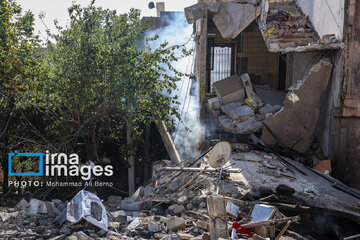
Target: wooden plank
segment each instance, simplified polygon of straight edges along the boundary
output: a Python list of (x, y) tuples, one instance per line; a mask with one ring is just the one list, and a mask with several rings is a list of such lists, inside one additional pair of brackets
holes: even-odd
[(169, 133), (164, 123), (162, 122), (156, 125), (163, 141), (166, 149), (169, 155), (170, 159), (173, 163), (177, 164), (181, 162), (181, 159), (177, 150)]
[[(210, 168), (202, 169), (204, 168), (186, 167), (161, 167), (163, 168), (159, 168), (158, 171), (174, 171), (191, 172), (216, 172), (220, 170), (216, 168)], [(237, 168), (231, 168), (227, 169), (223, 169), (224, 172), (231, 173), (240, 173), (241, 171), (241, 169)]]
[(250, 229), (263, 226), (267, 226), (281, 224), (286, 223), (290, 221), (291, 222), (297, 222), (300, 220), (300, 216), (297, 216), (293, 217), (288, 217), (279, 219), (269, 220), (261, 221), (257, 222), (253, 222), (245, 224), (243, 224), (241, 225), (247, 229)]
[(210, 219), (210, 234), (211, 240), (216, 240), (220, 238), (224, 238), (227, 239), (229, 238), (228, 234), (226, 216), (225, 198), (218, 196), (209, 196), (207, 199), (207, 203), (208, 211)]

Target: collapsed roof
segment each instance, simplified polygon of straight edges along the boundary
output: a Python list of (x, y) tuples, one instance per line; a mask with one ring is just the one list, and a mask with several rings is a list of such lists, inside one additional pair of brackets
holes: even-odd
[(309, 19), (297, 5), (295, 1), (275, 2), (270, 2), (266, 0), (258, 1), (250, 1), (243, 0), (241, 1), (219, 2), (213, 3), (198, 3), (185, 9), (186, 18), (189, 23), (193, 23), (197, 20), (207, 16), (212, 19), (223, 38), (228, 39), (234, 39), (248, 26), (255, 20), (256, 20), (267, 47), (270, 52), (300, 52), (322, 50), (339, 49), (344, 47), (344, 43), (340, 42), (334, 34), (325, 35), (320, 38)]

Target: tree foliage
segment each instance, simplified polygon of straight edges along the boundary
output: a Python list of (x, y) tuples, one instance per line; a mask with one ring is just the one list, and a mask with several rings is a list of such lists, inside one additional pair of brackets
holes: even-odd
[[(132, 9), (126, 14), (119, 14), (115, 11), (94, 6), (94, 1), (88, 6), (83, 8), (79, 5), (74, 5), (68, 9), (70, 19), (69, 26), (63, 28), (57, 25), (58, 34), (52, 35), (55, 43), (49, 43), (50, 69), (45, 97), (49, 98), (45, 102), (50, 103), (52, 108), (60, 114), (58, 123), (69, 130), (69, 140), (83, 139), (88, 159), (94, 159), (98, 158), (98, 144), (106, 137), (112, 136), (114, 138), (124, 136), (124, 127), (127, 121), (131, 121), (134, 128), (134, 136), (141, 132), (141, 124), (164, 121), (170, 126), (172, 122), (172, 116), (178, 116), (176, 107), (177, 97), (171, 97), (170, 92), (176, 88), (176, 83), (183, 74), (172, 67), (171, 63), (178, 60), (178, 56), (173, 50), (181, 46), (169, 47), (167, 43), (163, 43), (158, 49), (152, 49), (148, 43), (157, 39), (144, 39), (144, 34), (148, 28), (148, 24), (141, 21), (139, 10)], [(184, 49), (183, 54), (188, 54)]]
[[(39, 88), (39, 82), (44, 70), (39, 51), (40, 43), (38, 38), (34, 33), (34, 15), (29, 11), (24, 13), (19, 5), (14, 0), (2, 0), (0, 3), (0, 133), (1, 163), (3, 169), (7, 169), (7, 157), (6, 153), (16, 149), (20, 150), (24, 149), (31, 150), (41, 142), (43, 142), (42, 135), (36, 126), (32, 122), (41, 123), (37, 110), (33, 108), (34, 97)], [(4, 191), (6, 191), (7, 183), (7, 170), (4, 173)]]

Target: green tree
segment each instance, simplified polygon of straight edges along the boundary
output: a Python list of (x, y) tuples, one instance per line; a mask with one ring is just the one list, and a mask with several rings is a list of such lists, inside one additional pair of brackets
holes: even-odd
[[(174, 52), (182, 46), (168, 46), (166, 42), (156, 49), (151, 49), (148, 43), (157, 38), (144, 40), (143, 36), (148, 28), (148, 24), (141, 21), (139, 10), (132, 9), (126, 14), (119, 14), (115, 11), (94, 6), (94, 0), (89, 6), (85, 7), (74, 5), (68, 9), (70, 19), (69, 26), (64, 28), (57, 25), (58, 34), (52, 35), (55, 43), (49, 43), (49, 50), (51, 70), (46, 92), (47, 104), (60, 113), (59, 125), (65, 125), (71, 135), (83, 140), (85, 151), (88, 159), (95, 160), (99, 158), (99, 144), (104, 138), (104, 132), (111, 133), (112, 137), (126, 136), (126, 125), (128, 145), (126, 147), (129, 156), (133, 156), (134, 146), (142, 131), (141, 125), (153, 122), (164, 121), (168, 126), (172, 126), (172, 116), (178, 116), (177, 109), (177, 97), (169, 95), (176, 87), (176, 83), (184, 75), (172, 67), (171, 63), (178, 60), (179, 55)], [(134, 167), (134, 161), (131, 157), (130, 167)], [(183, 49), (182, 55), (187, 55), (187, 51)]]
[(19, 150), (28, 143), (32, 143), (37, 142), (40, 134), (35, 126), (28, 120), (32, 117), (36, 118), (37, 112), (29, 113), (29, 108), (35, 91), (38, 87), (39, 76), (43, 69), (39, 52), (39, 39), (34, 33), (34, 15), (29, 11), (23, 13), (21, 8), (14, 0), (2, 0), (0, 3), (0, 130), (1, 164), (4, 174), (3, 192), (7, 192), (8, 174), (8, 161), (6, 153), (12, 151), (15, 147)]

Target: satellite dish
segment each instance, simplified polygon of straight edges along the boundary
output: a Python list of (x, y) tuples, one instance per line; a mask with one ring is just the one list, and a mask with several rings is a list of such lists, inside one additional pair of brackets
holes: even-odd
[(151, 9), (155, 8), (155, 6), (154, 2), (149, 2), (148, 7), (150, 9)]
[(209, 155), (209, 161), (208, 159), (209, 164), (211, 167), (216, 168), (223, 166), (229, 159), (232, 153), (232, 148), (230, 143), (226, 141), (222, 141), (218, 143), (217, 143), (210, 152)]

